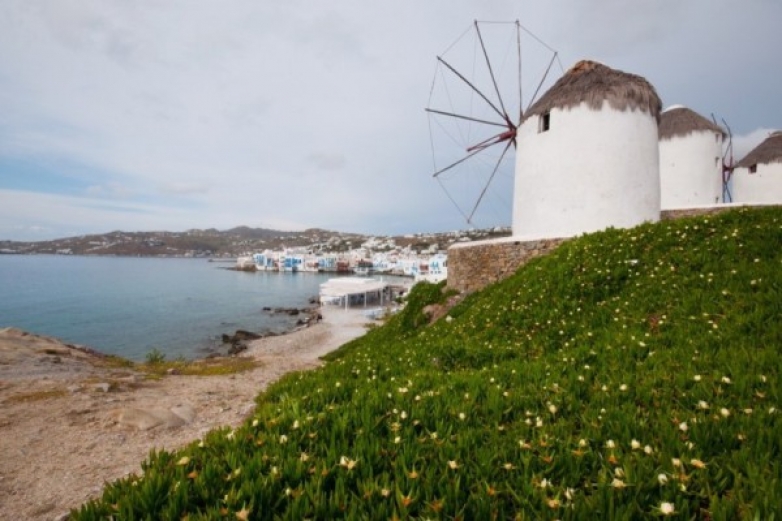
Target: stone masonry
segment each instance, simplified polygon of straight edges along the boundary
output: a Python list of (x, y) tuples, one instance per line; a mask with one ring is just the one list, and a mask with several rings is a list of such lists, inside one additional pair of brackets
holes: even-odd
[(520, 267), (532, 259), (549, 253), (562, 243), (565, 239), (544, 239), (532, 241), (520, 241), (509, 238), (454, 245), (448, 249), (448, 288), (457, 290), (462, 293), (471, 293), (511, 275)]
[[(471, 293), (510, 276), (532, 259), (550, 253), (567, 239), (541, 239), (533, 241), (520, 241), (510, 236), (502, 239), (456, 244), (448, 249), (448, 272), (447, 287), (465, 294)], [(741, 207), (754, 206), (758, 205), (727, 204), (715, 206), (661, 211), (661, 219), (666, 220), (720, 213)]]

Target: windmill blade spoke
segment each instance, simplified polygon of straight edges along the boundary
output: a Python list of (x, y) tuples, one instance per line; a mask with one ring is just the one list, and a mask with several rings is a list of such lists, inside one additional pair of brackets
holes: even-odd
[(472, 218), (486, 193), (489, 186), (496, 174), (506, 154), (510, 147), (511, 143), (510, 140), (506, 145), (502, 153), (498, 159), (490, 176), (472, 210), (467, 221), (471, 223)]
[(548, 75), (554, 63), (558, 56), (558, 53), (555, 52), (550, 61), (548, 66), (531, 99), (527, 107), (522, 115), (526, 113), (532, 105), (536, 99), (538, 94)]
[[(425, 109), (428, 117), (434, 177), (463, 219), (471, 226), (487, 217), (487, 206), (491, 214), (495, 200), (514, 195), (504, 188), (505, 176), (513, 161), (512, 147), (517, 149), (517, 130), (527, 112), (550, 82), (555, 62), (564, 72), (558, 53), (516, 20), (511, 22), (487, 22), (474, 20), (470, 27), (443, 53), (436, 57), (435, 77), (430, 90), (429, 102)], [(487, 24), (505, 24), (497, 31)], [(533, 69), (537, 77), (524, 79)], [(506, 218), (504, 212), (493, 217)], [(502, 182), (503, 190), (498, 189), (498, 182)], [(528, 53), (541, 52), (537, 57)], [(531, 100), (525, 99), (535, 92)], [(469, 31), (469, 41), (464, 40)]]
[(486, 96), (465, 77), (455, 69), (448, 63), (442, 58), (438, 56), (437, 60), (444, 64), (447, 68), (459, 78), (466, 84), (488, 104), (497, 114), (501, 118), (505, 121), (505, 116)]
[(438, 177), (437, 179), (438, 182), (448, 198), (452, 203), (460, 214), (464, 217), (465, 221), (469, 223), (469, 219), (465, 212), (462, 209), (454, 199), (443, 182)]
[(516, 129), (511, 129), (491, 137), (468, 148), (467, 151), (470, 152), (474, 150), (482, 150), (487, 148), (493, 145), (506, 141), (511, 140), (515, 141)]
[(432, 176), (436, 178), (441, 174), (445, 172), (462, 163), (475, 155), (483, 149), (479, 150), (475, 150), (464, 157), (449, 165), (444, 168), (437, 171)]
[(476, 31), (487, 67), (503, 114), (504, 118), (508, 125), (513, 125), (508, 116), (495, 76), (484, 42), (477, 20), (475, 24)]
[(506, 127), (506, 124), (472, 117), (459, 114), (430, 108), (426, 108), (425, 111), (430, 113), (462, 119), (478, 123), (501, 127)]
[(522, 69), (521, 37), (520, 27), (522, 27), (517, 19), (515, 23), (516, 27), (517, 52), (518, 72), (518, 85), (519, 117), (517, 125), (518, 127), (520, 125), (523, 118), (523, 108)]

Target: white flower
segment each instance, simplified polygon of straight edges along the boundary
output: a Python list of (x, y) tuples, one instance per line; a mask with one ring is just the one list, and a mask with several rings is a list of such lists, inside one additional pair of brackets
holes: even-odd
[(699, 408), (704, 410), (709, 409), (709, 404), (705, 401), (704, 400), (700, 400), (698, 403), (698, 408)]
[(686, 432), (688, 430), (688, 426), (686, 422), (681, 422), (678, 427), (682, 432)]
[(615, 477), (611, 483), (612, 487), (622, 489), (626, 487), (625, 483), (620, 479), (616, 478)]
[(542, 479), (539, 486), (543, 489), (547, 488), (550, 486), (550, 482), (545, 478), (543, 479)]
[(646, 445), (643, 450), (647, 455), (651, 455), (653, 453), (653, 449), (650, 445)]
[(640, 448), (641, 444), (636, 439), (632, 439), (634, 440), (631, 440), (631, 447), (633, 450), (637, 450)]
[(702, 377), (698, 374), (695, 374), (693, 378), (695, 382), (700, 382)]
[(294, 430), (298, 429), (300, 425), (298, 420), (295, 420), (292, 426), (293, 431)]
[(406, 412), (407, 411), (402, 411), (400, 415), (400, 418), (404, 420), (404, 418), (405, 420), (408, 416)]
[(288, 437), (287, 436), (283, 434), (284, 435), (280, 435), (279, 439), (279, 443), (282, 444), (283, 444), (287, 443), (288, 439)]
[(673, 504), (668, 502), (662, 502), (660, 506), (660, 511), (663, 515), (667, 516), (671, 515), (675, 513), (675, 508)]
[(723, 383), (727, 384), (731, 384), (731, 379), (729, 377), (725, 376), (723, 376), (721, 380)]
[(668, 482), (668, 478), (666, 474), (662, 473), (660, 473), (657, 478), (660, 485), (664, 485)]
[(614, 473), (617, 478), (621, 478), (625, 477), (625, 473), (624, 471), (621, 467), (617, 467), (616, 469), (615, 467)]
[(588, 442), (584, 439), (580, 439), (578, 443), (579, 447), (583, 448), (588, 446)]
[(616, 446), (614, 441), (609, 439), (605, 444), (606, 448), (610, 449), (614, 449), (615, 447)]
[(450, 460), (449, 462), (448, 460), (448, 467), (453, 470), (455, 470), (459, 468), (459, 467), (458, 463), (454, 460)]
[(727, 408), (723, 408), (719, 411), (722, 416), (728, 418), (726, 417), (730, 416), (730, 412)]
[(348, 469), (348, 470), (352, 470), (357, 464), (358, 460), (352, 460), (343, 455), (340, 459), (340, 466), (341, 466)]
[(620, 391), (627, 391), (628, 387), (626, 384), (622, 384), (620, 387)]
[(556, 414), (557, 410), (557, 407), (553, 404), (549, 404), (548, 408), (550, 413), (553, 415)]
[(706, 465), (702, 460), (696, 459), (692, 459), (690, 463), (694, 467), (700, 469), (702, 469), (706, 467)]
[(394, 443), (397, 444), (401, 443), (401, 437), (397, 436), (394, 439)]
[(466, 417), (465, 413), (461, 412), (460, 411), (459, 416), (458, 414), (460, 420), (464, 421), (466, 418)]

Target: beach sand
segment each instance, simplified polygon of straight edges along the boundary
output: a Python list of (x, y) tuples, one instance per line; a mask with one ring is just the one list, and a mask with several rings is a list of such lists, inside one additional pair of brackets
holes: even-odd
[(236, 426), (253, 413), (255, 396), (270, 384), (289, 372), (311, 369), (323, 364), (318, 358), (366, 332), (368, 320), (360, 310), (346, 310), (327, 306), (322, 309), (323, 321), (292, 333), (253, 341), (242, 355), (257, 359), (262, 365), (254, 370), (227, 376), (195, 376), (169, 375), (159, 380), (149, 380), (129, 370), (96, 366), (89, 361), (91, 357), (45, 337), (24, 334), (16, 330), (0, 330), (0, 507), (0, 520), (64, 519), (69, 509), (100, 495), (104, 484), (133, 473), (140, 473), (140, 465), (152, 449), (175, 449), (201, 437), (211, 429), (222, 426)]

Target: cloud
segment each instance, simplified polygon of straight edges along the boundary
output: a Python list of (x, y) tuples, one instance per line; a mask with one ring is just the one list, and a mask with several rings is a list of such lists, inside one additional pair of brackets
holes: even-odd
[(733, 135), (733, 154), (735, 162), (739, 161), (766, 139), (775, 129), (759, 128), (743, 135)]
[[(618, 68), (647, 76), (667, 103), (683, 103), (701, 113), (725, 117), (737, 135), (746, 136), (756, 129), (782, 126), (782, 107), (776, 102), (782, 87), (782, 72), (773, 66), (782, 38), (776, 26), (782, 15), (781, 4), (770, 2), (642, 0), (629, 7), (618, 0), (590, 3), (564, 0), (542, 3), (503, 0), (480, 5), (462, 0), (381, 4), (349, 0), (335, 4), (314, 4), (295, 0), (286, 2), (179, 0), (152, 3), (98, 0), (70, 3), (6, 0), (0, 23), (0, 185), (4, 198), (25, 200), (37, 212), (0, 210), (8, 226), (41, 226), (62, 231), (121, 229), (257, 226), (315, 227), (383, 233), (459, 228), (467, 226), (432, 176), (432, 161), (425, 109), (435, 69), (435, 59), (475, 20), (519, 20), (542, 40), (558, 50), (565, 67), (588, 56)], [(484, 224), (509, 224), (509, 212), (499, 209)], [(467, 45), (461, 62), (468, 71), (475, 63), (475, 48)], [(23, 161), (30, 180), (11, 181)], [(534, 84), (540, 76), (531, 66), (524, 78)], [(121, 206), (141, 211), (110, 211)]]
[(137, 194), (132, 190), (118, 183), (108, 183), (101, 185), (90, 185), (85, 191), (87, 196), (94, 198), (121, 199), (127, 199), (132, 197)]
[(313, 164), (317, 168), (323, 170), (328, 170), (330, 171), (343, 169), (346, 165), (347, 161), (344, 155), (331, 153), (319, 152), (314, 152), (307, 156), (308, 161)]

